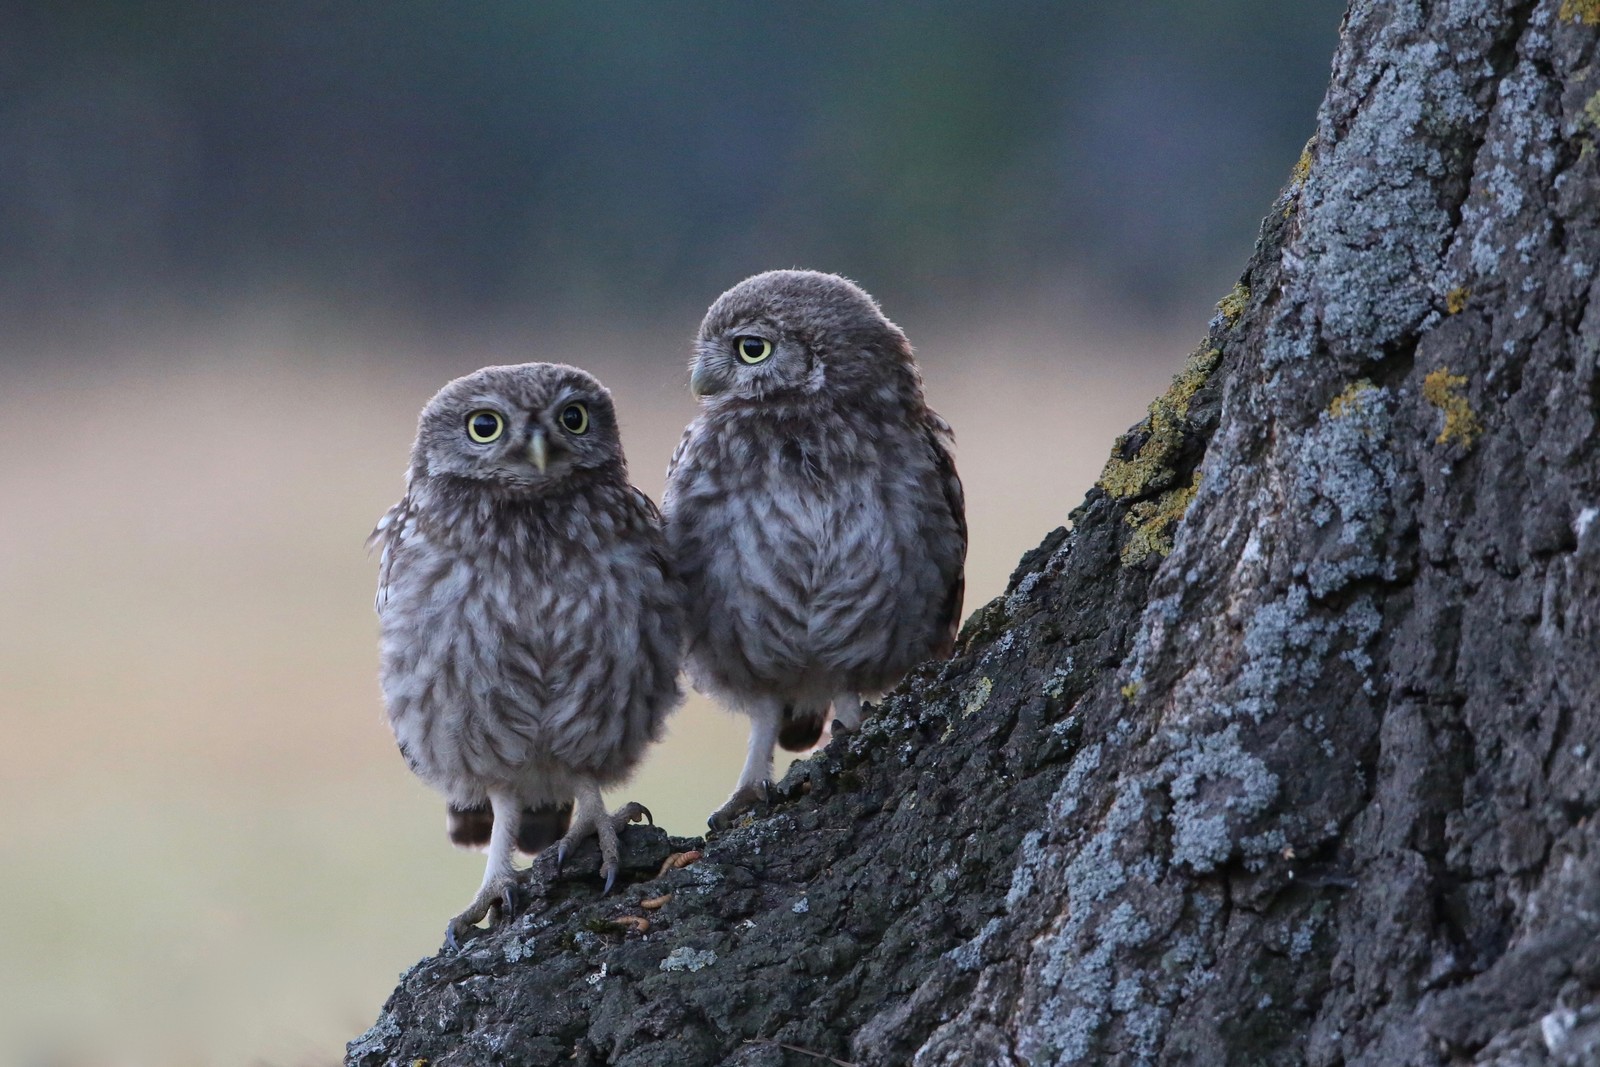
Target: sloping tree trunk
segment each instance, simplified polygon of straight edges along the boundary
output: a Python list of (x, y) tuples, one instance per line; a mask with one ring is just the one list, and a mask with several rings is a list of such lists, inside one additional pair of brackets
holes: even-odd
[[(1349, 12), (1315, 138), (1266, 220), (1254, 259), (1172, 388), (1116, 447), (1099, 488), (1019, 566), (1007, 594), (970, 620), (955, 659), (914, 676), (857, 736), (796, 767), (768, 813), (712, 841), (696, 863), (655, 875), (670, 846), (659, 831), (630, 830), (626, 845), (641, 881), (602, 901), (589, 880), (540, 882), (530, 908), (507, 926), (410, 970), (350, 1063), (679, 1065), (1168, 1063), (1199, 1064), (1584, 1064), (1600, 1062), (1600, 448), (1600, 300), (1600, 83), (1597, 0), (1356, 0)], [(614, 920), (648, 916), (647, 934)]]

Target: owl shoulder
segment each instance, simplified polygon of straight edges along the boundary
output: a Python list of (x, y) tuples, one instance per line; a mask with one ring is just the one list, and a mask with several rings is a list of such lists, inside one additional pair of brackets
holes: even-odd
[(389, 586), (397, 558), (404, 549), (420, 537), (420, 512), (409, 491), (382, 516), (364, 543), (369, 554), (375, 547), (381, 549), (379, 565), (379, 579), (375, 605), (380, 612), (388, 600)]
[(687, 456), (700, 429), (702, 420), (698, 417), (687, 425), (669, 461), (667, 472), (667, 481), (669, 488), (678, 469)]

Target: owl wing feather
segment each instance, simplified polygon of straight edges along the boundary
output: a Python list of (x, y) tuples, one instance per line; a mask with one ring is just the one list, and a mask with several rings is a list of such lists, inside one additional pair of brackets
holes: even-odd
[(404, 542), (416, 533), (418, 517), (417, 510), (408, 492), (382, 516), (365, 542), (365, 548), (369, 553), (376, 547), (381, 547), (378, 588), (375, 598), (375, 608), (380, 612), (388, 599), (389, 584), (397, 551)]
[(965, 515), (964, 491), (955, 465), (953, 429), (945, 419), (930, 409), (927, 413), (926, 439), (934, 460), (948, 514), (955, 526), (959, 541), (958, 562), (941, 610), (949, 633), (946, 642), (941, 645), (940, 654), (946, 657), (952, 651), (960, 627), (965, 589), (964, 567), (968, 544), (968, 530)]
[(666, 485), (669, 494), (674, 484), (674, 476), (680, 464), (687, 452), (699, 425), (699, 419), (692, 421), (685, 429), (670, 459), (666, 476)]

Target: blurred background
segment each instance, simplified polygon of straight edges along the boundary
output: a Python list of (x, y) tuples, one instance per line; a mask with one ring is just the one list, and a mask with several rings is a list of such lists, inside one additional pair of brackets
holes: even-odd
[[(763, 268), (798, 265), (847, 273), (876, 295), (917, 345), (932, 402), (956, 427), (972, 528), (968, 611), (1000, 592), (1018, 555), (1067, 518), (1112, 445), (1179, 365), (1248, 257), (1258, 224), (1312, 129), (1343, 5), (1331, 0), (1094, 5), (1056, 2), (930, 3), (318, 4), (297, 0), (0, 4), (0, 784), (0, 1064), (330, 1064), (373, 1019), (400, 971), (438, 947), (445, 922), (476, 890), (483, 860), (447, 846), (440, 802), (407, 773), (384, 726), (375, 678), (374, 564), (360, 547), (375, 518), (398, 496), (417, 409), (443, 381), (487, 363), (555, 358), (587, 366), (614, 389), (637, 482), (658, 498), (666, 459), (694, 408), (685, 386), (688, 343), (708, 302), (734, 281)], [(746, 725), (695, 698), (627, 791), (674, 833), (694, 834), (737, 776)]]

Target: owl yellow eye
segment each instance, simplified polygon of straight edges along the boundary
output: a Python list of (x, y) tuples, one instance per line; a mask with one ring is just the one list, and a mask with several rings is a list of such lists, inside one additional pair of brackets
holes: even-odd
[(466, 422), (467, 431), (472, 440), (478, 443), (491, 443), (500, 437), (504, 429), (504, 420), (498, 413), (487, 410), (480, 410), (468, 415)]
[(560, 414), (560, 422), (567, 431), (575, 436), (584, 434), (589, 426), (589, 416), (585, 405), (578, 403), (572, 403), (565, 407)]
[(744, 363), (752, 365), (762, 362), (771, 355), (773, 347), (770, 341), (756, 336), (742, 336), (735, 339), (735, 350), (739, 357)]

